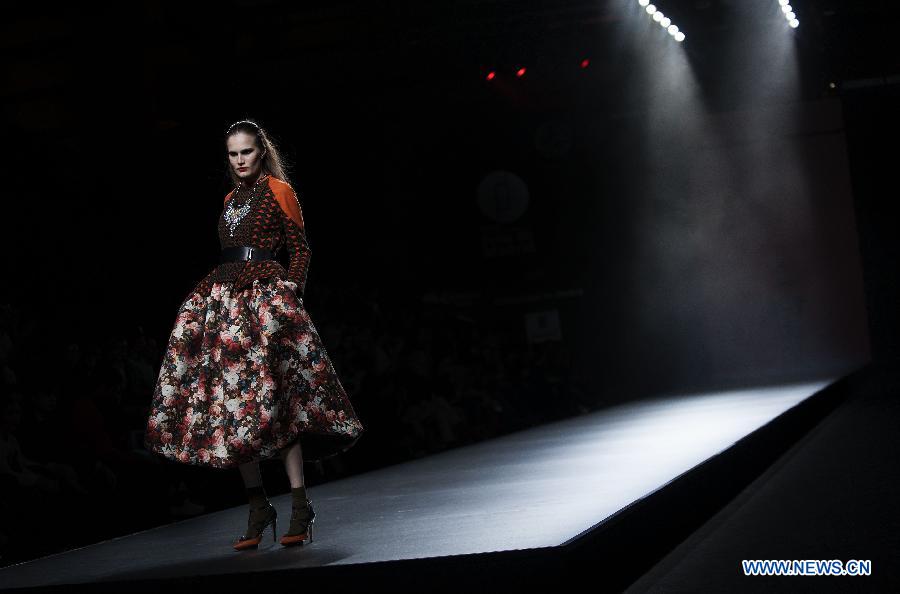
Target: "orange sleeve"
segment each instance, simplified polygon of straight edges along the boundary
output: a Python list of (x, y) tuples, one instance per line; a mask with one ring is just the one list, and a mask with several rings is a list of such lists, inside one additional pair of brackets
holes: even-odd
[(285, 245), (290, 260), (286, 280), (296, 283), (295, 293), (302, 297), (305, 290), (305, 285), (310, 258), (310, 251), (306, 236), (303, 216), (294, 190), (288, 183), (278, 180), (271, 184), (275, 198), (279, 205), (282, 215), (282, 227)]
[(227, 203), (229, 199), (232, 195), (233, 194), (233, 190), (227, 194), (226, 195), (224, 199), (224, 203)]
[(304, 228), (304, 221), (297, 197), (292, 187), (288, 183), (282, 182), (274, 185), (273, 190), (275, 197), (283, 212), (301, 228)]

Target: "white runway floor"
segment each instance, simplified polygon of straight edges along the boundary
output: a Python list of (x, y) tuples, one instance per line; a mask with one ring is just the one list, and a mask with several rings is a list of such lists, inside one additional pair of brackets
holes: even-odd
[[(315, 541), (309, 546), (286, 548), (272, 541), (269, 531), (258, 551), (235, 552), (230, 544), (246, 527), (247, 507), (241, 506), (1, 569), (0, 588), (114, 579), (226, 573), (292, 567), (347, 564), (556, 546), (567, 542), (716, 454), (828, 385), (832, 379), (813, 382), (715, 393), (672, 395), (631, 403), (310, 488), (308, 492), (317, 512)], [(290, 516), (290, 494), (272, 498), (279, 514), (278, 533), (286, 531)]]

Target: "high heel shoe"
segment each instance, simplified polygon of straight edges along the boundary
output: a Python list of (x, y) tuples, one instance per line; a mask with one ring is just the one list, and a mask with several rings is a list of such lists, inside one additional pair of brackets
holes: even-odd
[(272, 528), (273, 543), (276, 540), (276, 529), (277, 511), (269, 502), (265, 508), (251, 509), (246, 533), (235, 542), (233, 546), (235, 550), (257, 549), (264, 533), (267, 527), (271, 524)]
[(312, 542), (313, 538), (313, 531), (316, 514), (312, 506), (311, 501), (307, 499), (304, 506), (293, 506), (292, 510), (291, 525), (289, 530), (281, 539), (281, 544), (285, 546), (291, 546), (302, 544), (307, 541)]

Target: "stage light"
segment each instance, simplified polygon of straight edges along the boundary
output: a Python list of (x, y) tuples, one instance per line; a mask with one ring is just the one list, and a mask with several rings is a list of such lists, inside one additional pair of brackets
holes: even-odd
[(791, 28), (797, 28), (799, 25), (799, 21), (796, 14), (793, 9), (790, 3), (790, 0), (779, 0), (779, 4), (782, 11), (783, 15)]
[[(680, 32), (680, 28), (673, 24), (672, 19), (668, 17), (654, 4), (649, 4), (650, 0), (639, 0), (639, 4), (645, 7), (646, 12), (651, 15), (652, 19), (656, 22), (671, 35), (674, 37)], [(675, 40), (679, 41), (684, 41), (684, 34)]]
[(516, 72), (516, 76), (521, 78), (524, 74), (525, 74), (526, 70), (523, 66), (522, 68), (519, 68)]
[(683, 42), (685, 38), (686, 37), (684, 33), (679, 31), (679, 32), (675, 33), (674, 35), (674, 39), (678, 42)]
[(587, 59), (583, 59), (580, 64), (580, 67), (583, 68), (587, 68), (589, 64), (589, 60)]
[(489, 80), (489, 81), (494, 79), (496, 75), (497, 74), (493, 71), (491, 71), (486, 75), (486, 79)]

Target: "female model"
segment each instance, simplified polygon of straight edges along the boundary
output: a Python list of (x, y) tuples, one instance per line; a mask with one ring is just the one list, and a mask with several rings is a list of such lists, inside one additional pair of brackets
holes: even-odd
[[(239, 468), (248, 495), (250, 511), (247, 530), (233, 545), (236, 550), (256, 548), (270, 523), (275, 540), (276, 514), (263, 489), (258, 460), (280, 455), (291, 485), (292, 513), (289, 529), (280, 542), (287, 546), (311, 541), (315, 514), (304, 487), (303, 460), (321, 460), (354, 446), (364, 429), (337, 376), (321, 340), (302, 303), (310, 256), (302, 213), (295, 193), (287, 180), (276, 146), (258, 124), (244, 119), (229, 126), (225, 134), (228, 171), (235, 188), (227, 194), (217, 228), (222, 249), (220, 264), (197, 284), (180, 306), (158, 377), (145, 434), (145, 447), (174, 461), (217, 468)], [(287, 270), (275, 258), (281, 248), (286, 249), (290, 261)]]

